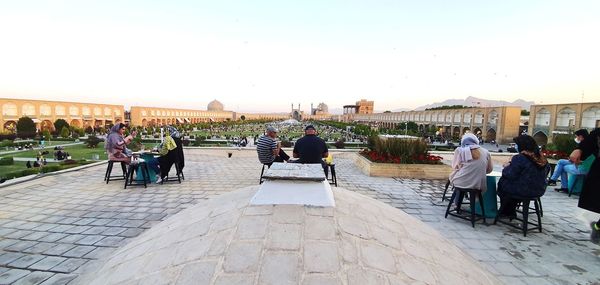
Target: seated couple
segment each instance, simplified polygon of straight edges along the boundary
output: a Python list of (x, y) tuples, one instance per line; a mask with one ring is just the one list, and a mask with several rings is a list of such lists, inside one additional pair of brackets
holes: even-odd
[(556, 186), (556, 183), (559, 177), (561, 177), (561, 188), (555, 188), (555, 191), (561, 191), (568, 192), (568, 174), (577, 175), (583, 175), (587, 174), (587, 170), (578, 168), (582, 161), (582, 146), (589, 135), (588, 131), (585, 129), (580, 129), (574, 133), (575, 135), (574, 139), (577, 144), (578, 145), (574, 151), (570, 154), (569, 159), (562, 159), (558, 160), (555, 170), (552, 176), (548, 181), (548, 186)]
[(257, 142), (257, 150), (259, 161), (264, 164), (270, 167), (273, 162), (288, 162), (313, 164), (321, 164), (324, 169), (326, 177), (328, 173), (327, 164), (322, 160), (328, 156), (328, 149), (326, 143), (316, 135), (316, 130), (312, 124), (305, 127), (305, 136), (296, 141), (293, 151), (293, 157), (298, 159), (294, 161), (291, 161), (289, 156), (281, 149), (281, 145), (276, 140), (278, 130), (271, 126), (267, 127), (266, 134), (261, 136)]
[[(181, 143), (177, 143), (178, 138), (180, 142), (179, 133), (175, 128), (168, 126), (168, 130), (165, 137), (165, 142), (161, 145), (160, 150), (161, 156), (157, 159), (153, 157), (145, 161), (147, 166), (156, 173), (156, 182), (160, 184), (167, 175), (172, 165), (176, 160), (183, 161), (183, 152), (181, 148)], [(133, 162), (132, 158), (133, 154), (132, 151), (127, 148), (127, 145), (131, 143), (137, 132), (132, 131), (130, 135), (124, 136), (127, 125), (119, 123), (111, 128), (110, 133), (107, 137), (105, 147), (110, 161), (123, 162), (129, 165)], [(179, 147), (178, 151), (175, 150)]]

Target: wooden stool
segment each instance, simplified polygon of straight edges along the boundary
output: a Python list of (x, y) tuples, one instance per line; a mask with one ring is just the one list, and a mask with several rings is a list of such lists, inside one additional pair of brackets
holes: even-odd
[[(108, 184), (111, 179), (114, 180), (122, 180), (126, 179), (127, 171), (127, 165), (125, 162), (119, 161), (109, 161), (107, 167), (105, 174), (104, 181)], [(121, 175), (123, 176), (111, 176), (112, 170), (115, 162), (120, 162), (123, 174)]]
[[(445, 214), (445, 218), (450, 215), (463, 219), (472, 221), (471, 222), (474, 228), (476, 220), (483, 219), (484, 224), (486, 222), (484, 206), (482, 192), (480, 189), (465, 189), (454, 187), (454, 191), (451, 197)], [(466, 217), (460, 214), (461, 210), (462, 201), (465, 194), (469, 194), (470, 208), (470, 217)], [(481, 218), (476, 218), (475, 207), (475, 203), (476, 195), (479, 200), (480, 205), (482, 213)], [(455, 210), (450, 210), (456, 196), (458, 194), (458, 205)]]
[[(502, 213), (504, 209), (507, 205), (508, 199), (505, 199), (505, 202), (500, 205), (499, 213), (494, 220), (494, 224), (499, 222), (512, 227), (523, 231), (525, 237), (528, 231), (537, 229), (542, 233), (542, 227), (540, 207), (538, 203), (540, 197), (530, 197), (510, 196), (510, 198), (515, 200), (521, 203), (521, 211), (517, 210), (517, 212), (522, 214), (522, 218), (515, 217), (513, 218), (509, 218), (509, 222), (501, 220), (500, 213)], [(537, 223), (529, 222), (529, 215), (531, 210), (530, 205), (531, 201), (535, 202), (534, 203), (534, 209), (537, 216)], [(511, 222), (513, 219), (521, 222), (521, 227)], [(533, 228), (529, 228), (528, 225), (533, 225)]]
[[(130, 164), (127, 171), (127, 175), (125, 181), (124, 189), (126, 189), (128, 185), (129, 186), (144, 186), (144, 188), (147, 188), (147, 184), (150, 180), (149, 173), (146, 162), (142, 161), (135, 164)], [(134, 179), (134, 172), (139, 171), (141, 170), (143, 179), (141, 180)]]

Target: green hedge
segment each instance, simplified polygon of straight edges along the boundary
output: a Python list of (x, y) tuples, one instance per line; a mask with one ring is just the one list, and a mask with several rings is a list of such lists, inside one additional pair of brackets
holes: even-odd
[(93, 161), (87, 161), (81, 160), (83, 161), (77, 161), (77, 163), (73, 163), (69, 161), (68, 163), (63, 163), (56, 165), (52, 165), (44, 166), (40, 168), (35, 167), (11, 172), (7, 173), (5, 177), (7, 179), (11, 179), (30, 175), (42, 173), (48, 173), (67, 169), (88, 164), (93, 163)]
[(0, 165), (12, 165), (14, 164), (14, 160), (13, 157), (2, 157), (4, 158), (0, 158)]

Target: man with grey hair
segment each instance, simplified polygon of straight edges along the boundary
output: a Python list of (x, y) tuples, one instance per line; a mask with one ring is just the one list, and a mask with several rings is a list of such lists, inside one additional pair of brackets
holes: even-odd
[(258, 157), (260, 162), (266, 165), (271, 166), (273, 162), (281, 162), (288, 161), (290, 157), (282, 150), (280, 142), (276, 141), (278, 130), (272, 126), (268, 126), (266, 129), (266, 133), (259, 138), (257, 142), (257, 151)]

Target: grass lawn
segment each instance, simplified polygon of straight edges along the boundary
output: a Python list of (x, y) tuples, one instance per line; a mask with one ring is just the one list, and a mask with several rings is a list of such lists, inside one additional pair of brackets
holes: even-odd
[[(100, 143), (97, 148), (89, 148), (84, 144), (68, 146), (64, 146), (64, 150), (70, 154), (74, 160), (78, 160), (85, 159), (91, 160), (94, 154), (98, 154), (100, 159), (108, 159), (104, 149), (104, 143)], [(10, 154), (4, 156), (35, 158), (37, 155), (38, 150), (33, 150)], [(53, 154), (54, 150), (50, 149), (46, 150), (50, 152), (45, 158), (53, 158)]]
[[(7, 173), (8, 174), (27, 169), (26, 164), (26, 162), (22, 161), (15, 161), (13, 165), (0, 165), (0, 177), (7, 178), (13, 178), (11, 177), (7, 177)], [(47, 166), (56, 165), (58, 165), (58, 163), (48, 163)]]

